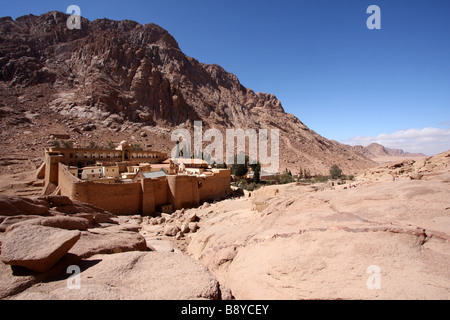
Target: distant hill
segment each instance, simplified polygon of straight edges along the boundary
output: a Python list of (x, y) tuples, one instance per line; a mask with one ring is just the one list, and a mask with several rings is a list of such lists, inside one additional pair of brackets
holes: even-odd
[(380, 144), (376, 143), (373, 143), (365, 147), (360, 145), (354, 146), (350, 146), (351, 150), (352, 150), (366, 157), (371, 159), (375, 158), (388, 157), (426, 157), (426, 155), (421, 153), (412, 153), (406, 152), (401, 149), (397, 149), (387, 148)]

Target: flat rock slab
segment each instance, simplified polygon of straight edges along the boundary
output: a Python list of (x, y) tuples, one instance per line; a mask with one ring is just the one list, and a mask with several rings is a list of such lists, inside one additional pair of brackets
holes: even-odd
[(0, 195), (0, 209), (1, 215), (5, 216), (28, 215), (49, 215), (49, 205), (46, 201), (35, 198), (31, 199), (21, 197), (13, 196), (6, 196)]
[(87, 230), (89, 226), (89, 221), (85, 218), (65, 216), (54, 216), (50, 217), (37, 217), (39, 218), (25, 220), (9, 226), (6, 231), (9, 232), (22, 225), (38, 225), (56, 228), (68, 230)]
[(37, 219), (42, 218), (42, 216), (34, 215), (16, 215), (18, 216), (13, 216), (5, 217), (0, 224), (0, 232), (5, 232), (8, 228), (10, 226), (15, 224), (20, 223), (24, 221)]
[(80, 231), (70, 231), (37, 225), (28, 225), (26, 226), (20, 226), (9, 232), (3, 240), (0, 258), (6, 264), (24, 267), (30, 270), (38, 272), (44, 272), (48, 270), (56, 264), (72, 247), (80, 238)]
[(66, 274), (67, 267), (71, 265), (76, 265), (80, 260), (79, 258), (73, 255), (66, 254), (63, 258), (59, 260), (57, 264), (49, 270), (45, 272), (39, 272), (29, 271), (23, 268), (11, 268), (11, 266), (5, 264), (0, 261), (0, 299), (4, 299), (20, 293), (33, 285), (44, 281), (47, 279), (52, 279), (56, 277), (60, 277), (61, 274)]
[(134, 232), (128, 232), (124, 231), (120, 232), (113, 230), (108, 230), (109, 228), (105, 229), (93, 229), (90, 231), (83, 231), (80, 240), (70, 249), (69, 253), (73, 254), (81, 258), (87, 258), (97, 254), (111, 254), (132, 251), (148, 251), (145, 239), (138, 233)]
[(213, 275), (199, 262), (187, 256), (170, 253), (146, 252), (128, 252), (110, 255), (96, 255), (80, 262), (80, 289), (75, 290), (67, 288), (67, 279), (38, 284), (12, 298), (21, 300), (36, 299), (84, 300), (181, 300), (204, 299), (219, 299), (219, 284)]

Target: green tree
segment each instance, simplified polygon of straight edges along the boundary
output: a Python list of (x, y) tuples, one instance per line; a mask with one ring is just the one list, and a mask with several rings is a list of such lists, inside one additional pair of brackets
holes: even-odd
[(259, 182), (260, 184), (261, 170), (261, 165), (258, 161), (256, 165), (255, 164), (253, 169), (254, 171), (254, 183), (258, 184)]
[(339, 167), (339, 166), (335, 164), (330, 169), (330, 174), (332, 179), (337, 179), (342, 177), (342, 171)]
[(224, 163), (220, 164), (216, 164), (216, 168), (219, 169), (227, 169), (227, 165)]
[(279, 178), (279, 183), (281, 184), (285, 184), (294, 182), (295, 180), (292, 176), (288, 170), (286, 170), (286, 172), (282, 174)]
[(245, 162), (242, 164), (238, 164), (238, 156), (235, 156), (233, 164), (231, 168), (231, 174), (232, 174), (238, 177), (242, 177), (246, 175), (248, 172), (248, 166), (249, 158), (246, 154), (245, 157)]

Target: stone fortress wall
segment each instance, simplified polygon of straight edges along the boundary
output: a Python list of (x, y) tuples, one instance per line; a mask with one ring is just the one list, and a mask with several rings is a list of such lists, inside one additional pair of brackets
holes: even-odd
[[(165, 154), (153, 152), (140, 151), (135, 153), (129, 150), (111, 151), (115, 158), (102, 158), (109, 150), (85, 150), (73, 149), (49, 148), (46, 150), (45, 177), (46, 185), (51, 184), (57, 187), (56, 192), (72, 199), (92, 204), (118, 215), (133, 215), (138, 214), (146, 216), (151, 216), (158, 212), (171, 211), (199, 206), (203, 202), (227, 197), (231, 194), (230, 181), (230, 170), (224, 169), (212, 169), (205, 175), (170, 174), (164, 177), (154, 179), (150, 178), (110, 184), (81, 180), (72, 174), (69, 170), (69, 166), (81, 162), (83, 166), (101, 159), (110, 162), (117, 160), (120, 167), (130, 159), (138, 163), (160, 163), (166, 158)], [(151, 155), (151, 158), (143, 157), (145, 155)], [(76, 154), (84, 156), (76, 158)]]

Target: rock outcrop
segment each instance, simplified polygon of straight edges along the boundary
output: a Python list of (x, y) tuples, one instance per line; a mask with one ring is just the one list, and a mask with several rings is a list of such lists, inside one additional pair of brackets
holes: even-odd
[[(12, 197), (2, 197), (2, 202), (7, 210), (8, 216), (1, 216), (0, 249), (0, 299), (140, 299), (220, 299), (222, 294), (218, 281), (202, 264), (181, 253), (175, 242), (169, 240), (147, 239), (139, 233), (144, 226), (151, 225), (157, 218), (143, 218), (139, 216), (125, 217), (116, 217), (98, 208), (74, 201), (64, 197), (49, 196), (36, 199)], [(81, 290), (71, 290), (67, 286), (69, 266), (81, 268)], [(176, 225), (188, 219), (183, 218), (184, 210), (180, 210), (173, 217), (168, 215), (166, 227), (174, 230), (175, 234), (169, 233), (172, 240), (179, 230)], [(43, 215), (31, 215), (23, 214), (39, 212)], [(224, 297), (230, 297), (228, 291), (224, 289)], [(163, 223), (167, 220), (160, 217), (158, 222)]]
[(108, 230), (112, 228), (99, 228), (97, 229), (92, 229), (88, 232), (82, 232), (80, 240), (75, 245), (69, 252), (81, 258), (88, 258), (96, 254), (112, 254), (133, 251), (148, 251), (146, 241), (139, 233), (135, 232), (117, 230)]
[(38, 299), (43, 300), (54, 299), (69, 300), (183, 300), (204, 299), (215, 300), (220, 297), (220, 289), (217, 281), (202, 264), (186, 256), (170, 253), (142, 252), (129, 252), (110, 255), (97, 255), (82, 261), (79, 265), (82, 271), (79, 290), (70, 290), (67, 286), (67, 280), (52, 281), (30, 289), (12, 298), (20, 300)]
[(65, 216), (53, 216), (51, 217), (41, 217), (18, 222), (12, 225), (5, 230), (7, 232), (11, 231), (20, 226), (29, 225), (37, 225), (56, 228), (68, 230), (77, 230), (84, 231), (88, 229), (89, 225), (89, 221), (85, 218)]
[(55, 265), (72, 247), (76, 243), (80, 237), (80, 232), (76, 231), (68, 231), (54, 228), (35, 225), (21, 225), (7, 233), (6, 237), (2, 243), (2, 248), (0, 257), (3, 263), (15, 266), (25, 267), (29, 270), (37, 272), (43, 272), (47, 271)]
[[(205, 209), (198, 209), (197, 214), (200, 218), (200, 230), (192, 236), (186, 252), (204, 263), (217, 278), (222, 286), (228, 287), (236, 299), (408, 299), (449, 299), (450, 272), (446, 266), (450, 263), (450, 202), (448, 197), (450, 185), (450, 158), (447, 152), (419, 163), (410, 161), (382, 167), (391, 177), (387, 180), (363, 179), (332, 187), (328, 184), (304, 185), (297, 183), (279, 186), (268, 186), (253, 192), (250, 198), (223, 201)], [(376, 289), (369, 283), (374, 270), (380, 270), (381, 288)], [(411, 171), (407, 168), (413, 168), (423, 174), (422, 180), (411, 180)], [(404, 171), (395, 183), (388, 172), (399, 169)]]
[(447, 176), (449, 175), (450, 159), (450, 151), (446, 151), (438, 155), (417, 160), (407, 160), (409, 159), (394, 162), (387, 165), (377, 167), (367, 170), (362, 174), (358, 176), (358, 180), (377, 181), (390, 181), (394, 178), (398, 179), (425, 180), (432, 180), (436, 178), (441, 179), (442, 175)]

